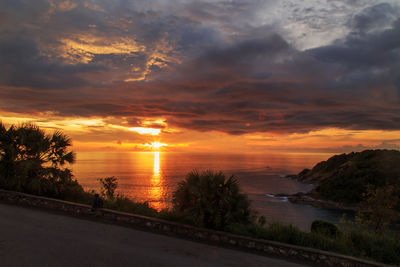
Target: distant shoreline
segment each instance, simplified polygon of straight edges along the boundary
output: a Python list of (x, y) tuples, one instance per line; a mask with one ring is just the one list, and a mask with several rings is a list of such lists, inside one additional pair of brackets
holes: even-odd
[(309, 205), (320, 208), (329, 209), (349, 210), (354, 211), (359, 211), (360, 207), (357, 205), (350, 205), (332, 201), (328, 200), (318, 199), (314, 198), (308, 194), (306, 193), (301, 193), (301, 192), (293, 195), (289, 195), (287, 196), (288, 200), (292, 203)]

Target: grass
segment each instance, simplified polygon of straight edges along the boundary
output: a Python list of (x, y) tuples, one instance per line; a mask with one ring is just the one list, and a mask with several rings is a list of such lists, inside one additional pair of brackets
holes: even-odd
[(342, 234), (332, 237), (319, 233), (301, 231), (297, 226), (283, 224), (280, 222), (268, 223), (266, 227), (262, 227), (257, 225), (232, 225), (228, 231), (235, 234), (275, 241), (300, 246), (313, 248), (348, 255), (389, 264), (400, 265), (400, 238), (398, 233), (391, 232), (387, 232), (383, 235), (378, 235), (367, 229), (357, 227), (353, 224), (342, 231)]
[(352, 229), (346, 233), (343, 239), (347, 246), (355, 252), (353, 255), (359, 257), (365, 258), (389, 264), (393, 264), (400, 265), (400, 242), (398, 234), (388, 232), (383, 235), (378, 235), (365, 229)]
[(149, 206), (145, 201), (145, 203), (135, 202), (128, 198), (124, 196), (118, 196), (113, 199), (108, 199), (104, 201), (104, 208), (130, 213), (142, 215), (150, 217), (156, 217), (158, 216), (158, 212), (154, 209)]
[(298, 227), (291, 225), (287, 225), (280, 222), (272, 222), (263, 227), (256, 225), (250, 225), (246, 226), (240, 225), (235, 225), (230, 228), (229, 232), (236, 234), (257, 238), (280, 242), (300, 246), (335, 252), (349, 255), (349, 251), (343, 243), (338, 240), (333, 239), (321, 234), (301, 231)]

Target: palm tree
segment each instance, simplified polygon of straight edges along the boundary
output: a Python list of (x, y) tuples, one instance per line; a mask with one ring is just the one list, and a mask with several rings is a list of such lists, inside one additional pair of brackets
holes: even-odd
[(68, 150), (71, 145), (71, 140), (65, 135), (60, 132), (56, 132), (50, 135), (39, 129), (38, 126), (31, 124), (23, 124), (17, 127), (13, 125), (8, 129), (0, 122), (0, 186), (5, 188), (19, 191), (30, 189), (36, 191), (43, 191), (43, 185), (51, 183), (53, 186), (71, 182), (73, 177), (71, 172), (68, 168), (64, 167), (66, 163), (73, 163), (75, 159), (74, 153)]
[(250, 202), (244, 194), (241, 194), (237, 180), (232, 175), (228, 180), (222, 172), (205, 171), (199, 174), (195, 169), (187, 175), (186, 179), (178, 184), (178, 187), (173, 196), (173, 201), (174, 207), (177, 211), (190, 214), (195, 220), (197, 224), (208, 228), (223, 229), (231, 223), (250, 223), (252, 212), (250, 209)]

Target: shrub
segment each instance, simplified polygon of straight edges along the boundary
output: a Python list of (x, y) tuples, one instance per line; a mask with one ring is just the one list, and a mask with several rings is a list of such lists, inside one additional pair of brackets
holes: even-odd
[(173, 195), (173, 204), (175, 211), (184, 214), (189, 214), (194, 220), (198, 226), (202, 226), (207, 228), (220, 229), (225, 229), (230, 223), (239, 223), (246, 224), (251, 222), (254, 214), (250, 209), (250, 203), (246, 195), (241, 193), (236, 179), (232, 176), (228, 178), (221, 172), (214, 172), (209, 170), (201, 173), (193, 171), (188, 174), (185, 180), (179, 183), (177, 189)]
[(147, 216), (153, 217), (157, 216), (158, 212), (153, 208), (149, 207), (148, 203), (142, 203), (136, 202), (123, 195), (115, 195), (115, 192), (118, 186), (118, 180), (113, 175), (112, 177), (100, 178), (99, 181), (102, 187), (101, 192), (102, 196), (106, 198), (104, 202), (104, 208), (115, 210)]
[(338, 227), (334, 224), (333, 223), (321, 220), (314, 220), (311, 225), (311, 232), (316, 233), (317, 233), (333, 238), (341, 235), (341, 233)]
[(114, 199), (115, 195), (115, 190), (117, 189), (118, 185), (117, 177), (116, 179), (113, 175), (112, 177), (100, 178), (99, 180), (102, 187), (102, 191), (101, 194), (102, 196), (107, 198), (108, 199)]
[(394, 237), (393, 233), (384, 235), (379, 235), (373, 232), (369, 231), (365, 229), (352, 229), (345, 234), (344, 238), (346, 243), (348, 247), (355, 251), (355, 255), (371, 259), (377, 261), (389, 264), (400, 264), (400, 243), (399, 239)]
[(158, 213), (157, 217), (161, 219), (167, 220), (189, 225), (196, 226), (196, 223), (193, 217), (189, 213), (185, 212), (177, 212), (176, 210), (172, 209), (163, 209)]
[(317, 233), (309, 233), (302, 231), (297, 227), (292, 225), (288, 225), (278, 222), (271, 222), (265, 227), (255, 224), (241, 225), (243, 224), (232, 224), (227, 230), (234, 234), (243, 235), (256, 238), (260, 238), (284, 243), (313, 248), (340, 253), (353, 255), (352, 251), (347, 248), (345, 243), (340, 239), (332, 239)]
[(398, 194), (399, 194), (399, 189), (392, 185), (388, 185), (381, 187), (375, 188), (371, 186), (367, 186), (367, 192), (363, 195), (364, 199), (361, 204), (364, 210), (358, 212), (356, 218), (361, 224), (372, 228), (375, 233), (381, 234), (399, 217), (398, 213), (395, 209), (400, 201)]
[(120, 211), (130, 213), (138, 214), (146, 216), (154, 217), (156, 216), (158, 212), (154, 209), (150, 207), (147, 203), (143, 203), (135, 202), (130, 199), (129, 198), (124, 196), (119, 195), (111, 199), (106, 199), (104, 202), (104, 208)]

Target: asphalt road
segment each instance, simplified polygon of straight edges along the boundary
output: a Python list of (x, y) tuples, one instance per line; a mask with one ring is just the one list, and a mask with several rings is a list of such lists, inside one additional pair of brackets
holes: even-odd
[(289, 266), (305, 266), (278, 259), (270, 258), (255, 254), (208, 245), (119, 226), (61, 215), (22, 207), (0, 204), (0, 267), (15, 266), (21, 267), (28, 266), (145, 266)]

